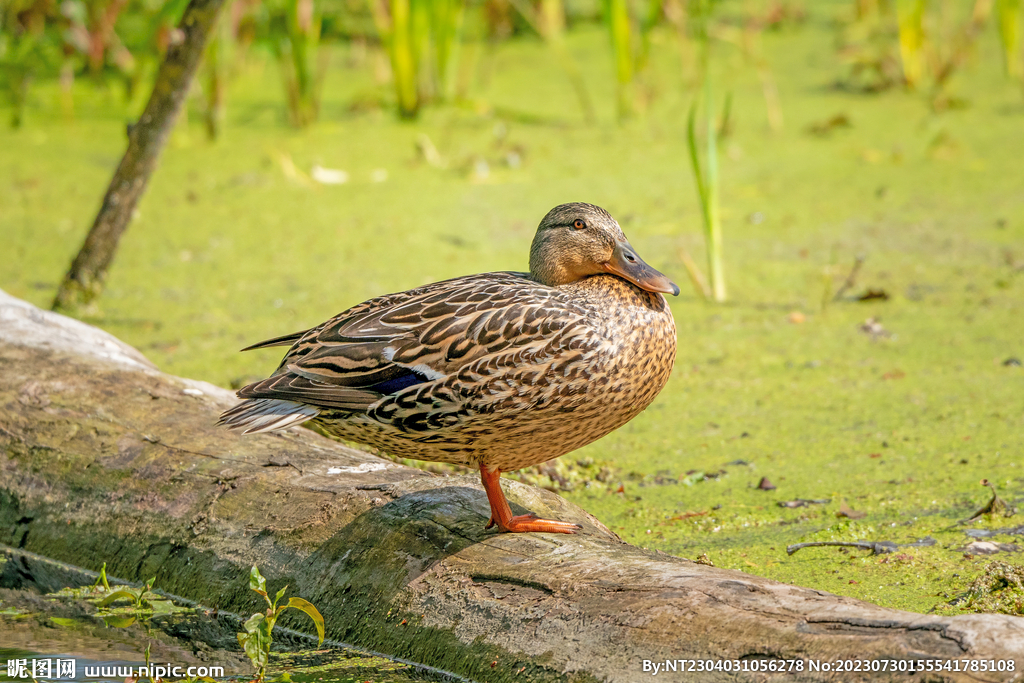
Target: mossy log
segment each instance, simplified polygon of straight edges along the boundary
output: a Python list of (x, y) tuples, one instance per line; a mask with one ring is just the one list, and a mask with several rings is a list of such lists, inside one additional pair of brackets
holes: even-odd
[[(250, 565), (258, 564), (274, 590), (286, 583), (324, 613), (329, 638), (441, 668), (480, 681), (629, 681), (649, 679), (643, 660), (712, 660), (734, 669), (687, 675), (685, 680), (1018, 680), (1024, 667), (1024, 619), (998, 615), (931, 616), (906, 613), (629, 546), (585, 512), (552, 493), (505, 480), (512, 506), (583, 525), (580, 535), (500, 534), (483, 529), (490, 510), (476, 474), (440, 478), (345, 446), (298, 427), (277, 435), (242, 437), (213, 425), (220, 411), (234, 403), (229, 391), (160, 373), (141, 354), (98, 329), (31, 306), (0, 292), (0, 542), (96, 571), (104, 561), (110, 574), (136, 582), (156, 576), (156, 586), (207, 605), (246, 614), (258, 607), (245, 579)], [(1014, 660), (1014, 672), (892, 673), (901, 661), (922, 660)], [(811, 669), (840, 660), (883, 661), (889, 672), (842, 674)], [(778, 659), (799, 661), (777, 676), (764, 674)], [(288, 625), (309, 628), (298, 618)]]

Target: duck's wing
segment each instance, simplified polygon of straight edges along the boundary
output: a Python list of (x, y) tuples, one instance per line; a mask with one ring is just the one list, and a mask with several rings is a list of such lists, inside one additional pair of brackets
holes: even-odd
[(237, 394), (243, 398), (271, 398), (289, 400), (316, 406), (360, 411), (388, 395), (419, 384), (444, 378), (479, 359), (518, 346), (543, 344), (565, 326), (577, 324), (584, 313), (576, 310), (554, 289), (535, 282), (522, 273), (492, 273), (455, 279), (396, 294), (371, 299), (300, 335), (272, 377), (243, 388)]
[(309, 332), (308, 330), (301, 331), (273, 338), (256, 343), (241, 349), (242, 352), (246, 351), (279, 346), (291, 346)]

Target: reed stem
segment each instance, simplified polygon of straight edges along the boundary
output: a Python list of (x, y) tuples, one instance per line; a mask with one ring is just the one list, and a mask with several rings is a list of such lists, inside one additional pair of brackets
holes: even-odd
[(1021, 78), (1024, 73), (1021, 60), (1021, 42), (1022, 0), (997, 0), (996, 7), (997, 22), (1004, 55), (1005, 70), (1008, 76), (1015, 79)]
[(901, 62), (905, 81), (909, 88), (914, 89), (920, 84), (924, 71), (923, 49), (925, 40), (924, 29), (924, 16), (927, 5), (927, 0), (897, 0), (896, 4)]

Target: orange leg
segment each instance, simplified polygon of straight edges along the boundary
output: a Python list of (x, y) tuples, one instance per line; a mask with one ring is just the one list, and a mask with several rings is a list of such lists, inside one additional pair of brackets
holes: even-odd
[(483, 485), (487, 494), (491, 509), (491, 517), (485, 529), (495, 525), (503, 532), (547, 532), (571, 534), (582, 528), (578, 524), (542, 519), (531, 513), (525, 515), (513, 516), (508, 502), (500, 486), (500, 470), (489, 471), (485, 464), (481, 463), (480, 468)]

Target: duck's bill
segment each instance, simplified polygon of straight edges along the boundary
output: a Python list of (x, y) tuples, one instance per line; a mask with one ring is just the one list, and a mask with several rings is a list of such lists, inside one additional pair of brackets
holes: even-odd
[(647, 291), (670, 294), (677, 296), (680, 292), (679, 287), (664, 275), (650, 266), (640, 258), (628, 243), (618, 243), (610, 260), (603, 265), (607, 271), (621, 277)]

